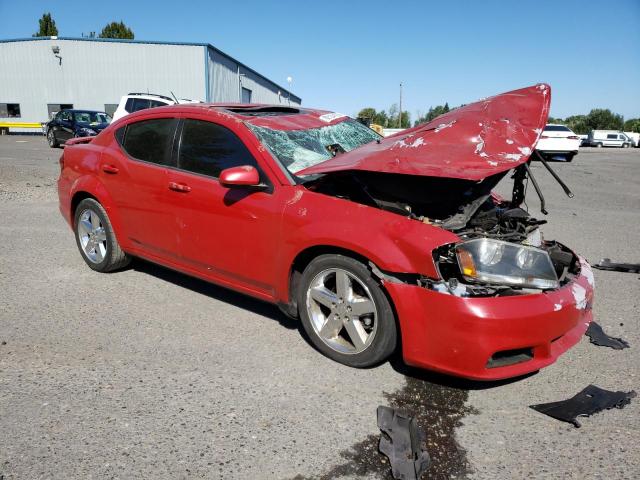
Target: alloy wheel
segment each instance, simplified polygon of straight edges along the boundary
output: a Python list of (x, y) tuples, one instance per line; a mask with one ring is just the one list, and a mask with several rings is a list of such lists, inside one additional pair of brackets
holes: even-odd
[(97, 213), (90, 209), (83, 211), (79, 217), (77, 227), (77, 232), (80, 245), (86, 257), (93, 263), (97, 264), (103, 261), (107, 254), (107, 240), (105, 230), (101, 220)]
[(371, 293), (364, 282), (348, 271), (340, 268), (332, 268), (319, 272), (311, 282), (306, 295), (306, 308), (312, 326), (315, 332), (322, 341), (335, 351), (346, 354), (357, 354), (362, 352), (370, 346), (375, 336), (378, 325), (377, 309)]

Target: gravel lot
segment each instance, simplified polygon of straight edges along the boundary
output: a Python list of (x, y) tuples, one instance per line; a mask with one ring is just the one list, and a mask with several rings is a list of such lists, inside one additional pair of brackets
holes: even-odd
[[(55, 187), (60, 151), (49, 149), (42, 137), (0, 136), (0, 479), (69, 478), (388, 478), (387, 467), (376, 452), (378, 434), (375, 411), (379, 404), (403, 407), (426, 427), (433, 464), (425, 478), (637, 478), (640, 474), (640, 397), (623, 409), (606, 411), (584, 419), (580, 430), (535, 412), (527, 405), (569, 398), (591, 383), (610, 390), (640, 390), (640, 282), (635, 274), (596, 271), (596, 320), (612, 335), (626, 338), (632, 348), (620, 351), (591, 345), (586, 337), (553, 366), (523, 379), (498, 383), (472, 383), (409, 369), (396, 360), (369, 370), (353, 370), (327, 360), (310, 347), (294, 323), (274, 307), (139, 260), (127, 271), (104, 275), (88, 269), (77, 252), (73, 235), (59, 214)], [(602, 257), (639, 263), (640, 215), (640, 150), (583, 149), (571, 164), (553, 164), (577, 195), (569, 200), (539, 164), (533, 166), (547, 199), (548, 219), (545, 234), (572, 246), (594, 263)], [(529, 208), (539, 211), (534, 192), (529, 192)]]

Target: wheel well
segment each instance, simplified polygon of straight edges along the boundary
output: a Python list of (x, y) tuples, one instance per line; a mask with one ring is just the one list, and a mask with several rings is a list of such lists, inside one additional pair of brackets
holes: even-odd
[(83, 191), (79, 191), (74, 194), (71, 201), (71, 212), (70, 218), (73, 220), (75, 217), (75, 212), (78, 205), (81, 201), (87, 198), (91, 198), (98, 201), (95, 197), (87, 192)]
[(368, 267), (369, 263), (369, 259), (353, 251), (333, 246), (321, 245), (308, 248), (300, 252), (293, 261), (289, 274), (289, 300), (287, 304), (279, 306), (286, 314), (292, 317), (297, 317), (298, 313), (297, 300), (297, 291), (303, 272), (309, 263), (315, 258), (321, 255), (328, 254), (337, 254), (349, 257), (359, 261)]
[[(292, 318), (298, 319), (297, 290), (303, 272), (307, 265), (315, 258), (321, 255), (328, 254), (337, 254), (349, 257), (361, 262), (368, 268), (371, 269), (370, 260), (366, 257), (353, 251), (333, 246), (323, 245), (308, 248), (299, 253), (293, 261), (289, 276), (289, 301), (286, 305), (278, 304), (279, 308), (287, 315)], [(390, 304), (399, 334), (396, 349), (397, 351), (401, 350), (402, 341), (400, 331), (400, 326), (397, 311), (393, 300), (384, 285), (376, 275), (373, 277), (380, 282), (383, 292)]]

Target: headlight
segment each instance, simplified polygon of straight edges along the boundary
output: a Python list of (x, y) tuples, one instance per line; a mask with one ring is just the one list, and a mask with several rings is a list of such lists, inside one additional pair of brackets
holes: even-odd
[(550, 258), (546, 251), (537, 248), (486, 238), (475, 239), (461, 243), (456, 246), (456, 253), (459, 266), (463, 277), (470, 282), (484, 282), (542, 289), (553, 289), (559, 286), (558, 278)]
[(80, 136), (92, 136), (97, 135), (97, 132), (95, 130), (88, 128), (82, 128), (79, 130)]

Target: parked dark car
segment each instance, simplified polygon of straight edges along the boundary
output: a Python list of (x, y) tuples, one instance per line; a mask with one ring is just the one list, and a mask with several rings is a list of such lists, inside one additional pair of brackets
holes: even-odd
[(94, 136), (98, 134), (110, 124), (113, 118), (105, 112), (85, 110), (63, 110), (55, 114), (52, 120), (46, 124), (46, 135), (50, 147), (55, 148), (72, 138)]

